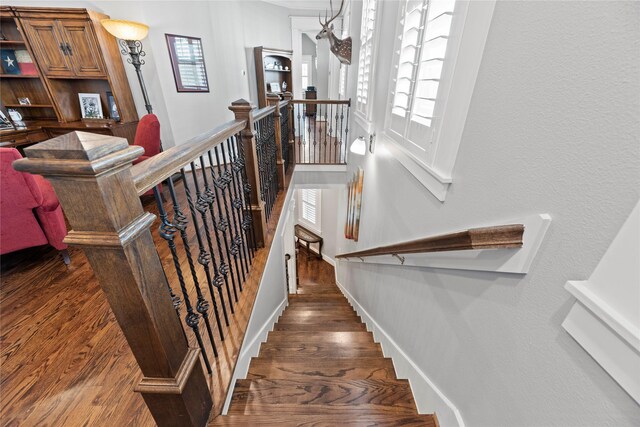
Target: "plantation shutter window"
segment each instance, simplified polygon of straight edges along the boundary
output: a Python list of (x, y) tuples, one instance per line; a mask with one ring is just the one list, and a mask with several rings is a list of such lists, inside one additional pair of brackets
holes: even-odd
[(364, 0), (363, 5), (361, 32), (360, 40), (361, 44), (358, 67), (358, 75), (356, 97), (356, 111), (362, 114), (367, 120), (370, 118), (369, 109), (370, 102), (369, 93), (370, 81), (372, 72), (374, 41), (374, 37), (376, 29), (377, 5), (376, 0)]
[(456, 0), (407, 0), (400, 15), (397, 56), (396, 77), (391, 84), (393, 89), (390, 108), (389, 128), (406, 147), (419, 157), (423, 157), (433, 136), (433, 127), (440, 99), (438, 95), (444, 67), (447, 60), (447, 50)]
[(321, 228), (320, 217), (320, 204), (321, 190), (315, 189), (303, 189), (299, 191), (299, 201), (298, 221), (314, 231), (320, 232)]

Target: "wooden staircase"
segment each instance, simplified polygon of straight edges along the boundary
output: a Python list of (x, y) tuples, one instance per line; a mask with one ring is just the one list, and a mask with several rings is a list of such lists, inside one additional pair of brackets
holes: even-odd
[(437, 426), (436, 415), (418, 415), (409, 382), (397, 378), (391, 359), (384, 357), (380, 347), (334, 283), (301, 286), (298, 294), (289, 296), (289, 304), (260, 350), (259, 357), (252, 359), (246, 379), (237, 380), (228, 414), (214, 419), (210, 425), (225, 426)]

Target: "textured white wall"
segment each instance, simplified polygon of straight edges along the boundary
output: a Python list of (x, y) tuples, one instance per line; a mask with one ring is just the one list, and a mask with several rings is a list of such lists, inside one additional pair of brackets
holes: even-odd
[[(563, 287), (568, 279), (588, 278), (639, 198), (640, 180), (640, 78), (640, 4), (635, 2), (498, 2), (495, 12), (457, 160), (452, 184), (445, 203), (439, 202), (379, 145), (374, 156), (350, 156), (350, 171), (360, 164), (365, 171), (360, 243), (338, 242), (338, 251), (363, 248), (450, 231), (532, 213), (550, 213), (554, 220), (529, 274), (525, 276), (506, 274), (339, 263), (339, 280), (461, 412), (467, 426), (615, 426), (640, 424), (640, 408), (560, 326), (574, 300)], [(395, 14), (393, 1), (382, 3), (385, 28), (378, 57), (375, 97), (377, 123), (384, 113), (391, 58), (390, 30)], [(354, 16), (353, 39), (356, 44), (358, 19)], [(351, 67), (350, 79), (353, 83), (356, 67)], [(352, 136), (362, 132), (355, 125)]]
[[(181, 143), (234, 117), (227, 107), (238, 98), (249, 99), (257, 107), (257, 94), (253, 53), (253, 47), (262, 45), (274, 48), (291, 49), (291, 31), (288, 9), (259, 1), (163, 1), (159, 0), (134, 2), (116, 1), (48, 1), (16, 0), (8, 3), (17, 6), (63, 7), (82, 7), (106, 13), (115, 19), (124, 19), (142, 22), (150, 26), (149, 36), (143, 42), (146, 53), (145, 64), (142, 69), (154, 113), (158, 115), (161, 123), (163, 144), (165, 148)], [(210, 93), (177, 93), (165, 38), (165, 33), (199, 37), (202, 41), (210, 89)], [(138, 82), (133, 67), (125, 62), (125, 67), (140, 117), (146, 113)]]

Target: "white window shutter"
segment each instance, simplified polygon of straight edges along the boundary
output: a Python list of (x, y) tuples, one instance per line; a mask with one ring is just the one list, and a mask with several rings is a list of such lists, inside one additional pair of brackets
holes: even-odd
[(374, 37), (376, 29), (377, 5), (376, 0), (364, 0), (363, 3), (362, 15), (361, 32), (360, 38), (361, 44), (358, 67), (358, 80), (356, 94), (356, 111), (360, 112), (363, 116), (369, 119), (369, 94), (370, 80), (372, 73), (372, 69), (374, 42)]

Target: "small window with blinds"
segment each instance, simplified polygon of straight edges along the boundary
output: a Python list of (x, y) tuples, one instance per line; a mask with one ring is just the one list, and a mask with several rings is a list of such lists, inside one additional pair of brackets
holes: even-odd
[(165, 34), (170, 55), (176, 86), (178, 92), (209, 92), (208, 82), (201, 40), (200, 38), (169, 34)]
[(390, 109), (387, 126), (394, 138), (399, 141), (416, 156), (423, 159), (432, 140), (438, 115), (439, 106), (442, 102), (440, 90), (447, 62), (454, 62), (449, 44), (456, 1), (452, 0), (406, 0), (401, 10), (397, 43), (395, 76), (391, 85)]
[(298, 191), (298, 222), (310, 229), (319, 233), (321, 232), (320, 211), (321, 190), (317, 189), (302, 189)]
[(358, 74), (356, 96), (356, 112), (362, 115), (365, 120), (370, 121), (371, 119), (370, 107), (371, 103), (370, 88), (370, 82), (372, 77), (373, 53), (375, 46), (374, 37), (376, 33), (376, 22), (378, 5), (376, 0), (364, 0), (363, 3), (361, 28), (360, 43), (361, 41), (358, 65)]

